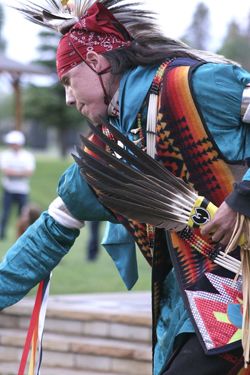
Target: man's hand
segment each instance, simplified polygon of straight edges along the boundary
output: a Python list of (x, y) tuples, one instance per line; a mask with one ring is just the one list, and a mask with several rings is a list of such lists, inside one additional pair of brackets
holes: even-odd
[(220, 243), (226, 246), (230, 240), (236, 221), (237, 212), (233, 211), (226, 202), (223, 202), (217, 211), (214, 217), (210, 222), (205, 225), (201, 227), (201, 234), (205, 236), (209, 236), (212, 242), (216, 243)]

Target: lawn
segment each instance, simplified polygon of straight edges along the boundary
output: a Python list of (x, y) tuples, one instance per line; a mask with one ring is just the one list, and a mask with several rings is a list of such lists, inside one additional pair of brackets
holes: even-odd
[[(51, 285), (51, 294), (85, 293), (98, 292), (107, 292), (122, 291), (126, 290), (111, 259), (102, 246), (100, 246), (100, 255), (96, 262), (86, 262), (86, 245), (88, 237), (88, 225), (82, 231), (68, 255), (64, 257), (58, 267), (54, 270)], [(59, 160), (56, 158), (38, 156), (37, 159), (37, 169), (31, 181), (31, 201), (38, 203), (43, 210), (47, 208), (48, 204), (56, 197), (56, 190), (58, 178), (71, 162), (71, 159), (65, 160)], [(139, 279), (133, 290), (150, 290), (150, 269), (146, 262), (138, 251)], [(10, 224), (8, 230), (8, 239), (0, 242), (0, 258), (4, 255), (7, 250), (15, 240), (16, 236), (16, 219), (15, 212), (13, 212)], [(102, 232), (106, 224), (102, 223)]]

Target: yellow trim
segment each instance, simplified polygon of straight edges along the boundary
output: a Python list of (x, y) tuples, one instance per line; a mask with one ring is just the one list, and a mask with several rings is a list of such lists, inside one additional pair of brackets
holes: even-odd
[[(197, 214), (197, 208), (203, 207), (202, 206), (203, 202), (205, 199), (206, 198), (202, 196), (198, 196), (190, 213), (190, 217), (187, 224), (191, 227), (197, 226), (197, 224), (193, 219)], [(206, 222), (206, 223), (210, 221), (214, 216), (217, 210), (217, 207), (211, 202), (209, 202), (206, 208), (204, 208), (208, 213), (208, 219)], [(204, 222), (203, 224), (205, 224)]]

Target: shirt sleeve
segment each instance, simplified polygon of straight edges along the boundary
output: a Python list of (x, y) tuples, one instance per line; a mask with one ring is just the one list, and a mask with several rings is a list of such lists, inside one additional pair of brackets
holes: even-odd
[(34, 155), (31, 153), (27, 153), (27, 158), (26, 158), (27, 160), (26, 167), (28, 171), (32, 171), (32, 172), (34, 171), (36, 167), (36, 163)]
[(8, 251), (4, 259), (0, 264), (0, 310), (1, 310), (17, 302), (21, 299), (40, 281), (46, 278), (52, 270), (68, 252), (73, 245), (75, 240), (79, 234), (79, 230), (66, 228), (58, 223), (45, 211), (36, 222), (30, 226)]
[(112, 212), (107, 209), (98, 201), (97, 197), (94, 192), (87, 183), (84, 178), (80, 173), (80, 169), (76, 163), (74, 163), (68, 168), (61, 178), (59, 182), (58, 190), (58, 194), (61, 198), (65, 204), (67, 208), (76, 219), (80, 221), (109, 221), (115, 223), (117, 222), (116, 218), (113, 216)]
[(234, 189), (233, 191), (226, 199), (227, 204), (235, 211), (236, 211), (248, 217), (250, 217), (250, 169), (248, 169), (248, 170), (244, 176), (242, 181), (234, 184)]
[(8, 167), (9, 163), (8, 161), (8, 157), (6, 153), (7, 152), (2, 152), (0, 155), (0, 169), (2, 170)]

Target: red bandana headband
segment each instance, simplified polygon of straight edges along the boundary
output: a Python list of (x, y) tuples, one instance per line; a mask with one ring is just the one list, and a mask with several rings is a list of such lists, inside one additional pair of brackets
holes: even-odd
[(130, 45), (132, 38), (130, 37), (128, 32), (120, 22), (100, 3), (97, 2), (92, 5), (75, 25), (71, 29), (68, 33), (63, 36), (59, 43), (56, 60), (57, 64), (57, 71), (59, 79), (72, 68), (85, 61), (87, 53), (90, 51), (94, 51), (97, 53), (102, 53)]

